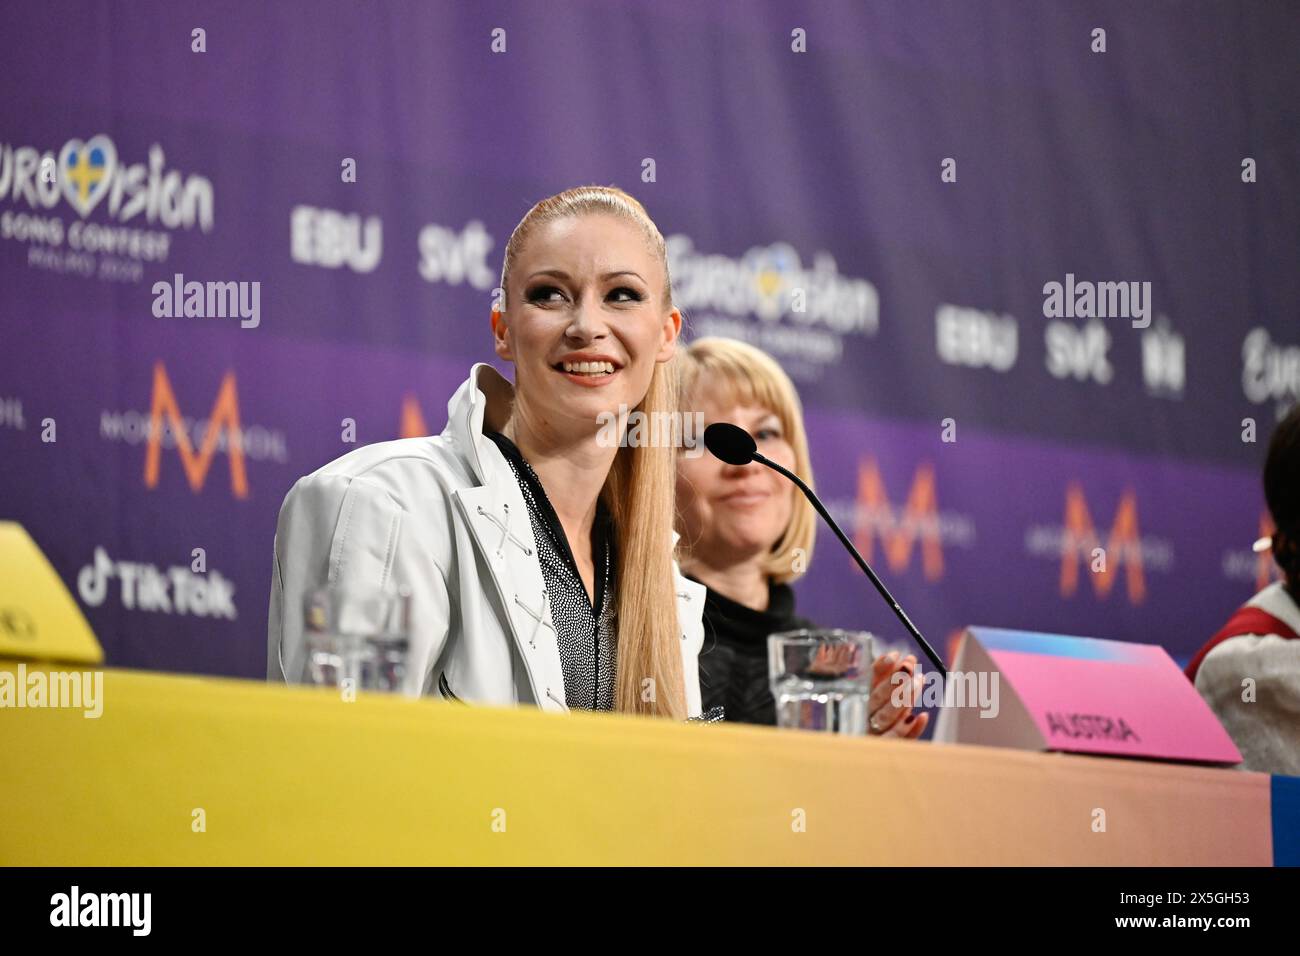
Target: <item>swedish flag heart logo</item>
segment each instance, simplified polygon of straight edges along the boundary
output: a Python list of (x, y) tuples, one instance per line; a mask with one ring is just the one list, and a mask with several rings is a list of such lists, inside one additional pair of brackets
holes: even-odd
[(798, 255), (792, 247), (784, 243), (777, 243), (769, 247), (751, 249), (745, 256), (745, 264), (753, 278), (759, 298), (771, 300), (777, 298), (785, 285), (798, 273), (801, 267)]
[(59, 180), (64, 196), (83, 218), (89, 214), (108, 192), (117, 163), (117, 156), (114, 144), (108, 136), (100, 134), (85, 142), (73, 139), (64, 144), (59, 157)]

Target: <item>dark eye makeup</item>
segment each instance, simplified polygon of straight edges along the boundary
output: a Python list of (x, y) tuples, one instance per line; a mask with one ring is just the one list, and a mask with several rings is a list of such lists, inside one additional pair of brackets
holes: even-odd
[[(564, 292), (556, 286), (549, 284), (541, 284), (528, 289), (525, 297), (528, 302), (542, 304), (553, 301), (552, 296), (557, 294), (563, 297)], [(642, 301), (646, 298), (643, 293), (631, 287), (621, 286), (610, 290), (608, 297), (614, 298), (616, 302)]]
[(548, 301), (552, 293), (558, 293), (562, 294), (556, 286), (552, 285), (539, 285), (531, 288), (526, 292), (526, 298), (528, 302), (539, 303)]

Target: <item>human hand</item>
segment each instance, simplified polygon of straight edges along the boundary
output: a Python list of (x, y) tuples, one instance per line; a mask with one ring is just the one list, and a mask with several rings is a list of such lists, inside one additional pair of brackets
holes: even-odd
[[(874, 660), (872, 675), (872, 690), (869, 697), (869, 725), (871, 734), (913, 739), (919, 736), (928, 724), (930, 714), (914, 709), (921, 698), (923, 679), (917, 668), (917, 658), (913, 655), (901, 656), (897, 650)], [(901, 706), (895, 704), (895, 697), (901, 701)], [(909, 679), (911, 688), (903, 687)]]

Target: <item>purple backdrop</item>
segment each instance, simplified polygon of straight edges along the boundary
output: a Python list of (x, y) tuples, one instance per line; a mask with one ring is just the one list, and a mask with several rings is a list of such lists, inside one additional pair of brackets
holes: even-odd
[[(1297, 7), (1285, 4), (908, 5), (711, 3), (379, 4), (332, 3), (28, 3), (6, 11), (0, 129), (0, 516), (24, 523), (78, 597), (114, 665), (261, 676), (272, 539), (278, 506), (294, 479), (346, 451), (342, 420), (355, 419), (358, 443), (394, 438), (418, 416), (439, 431), (446, 401), (472, 361), (490, 358), (487, 316), (508, 232), (536, 199), (581, 182), (617, 183), (642, 199), (669, 239), (678, 297), (694, 332), (742, 335), (778, 355), (805, 394), (818, 483), (921, 629), (938, 645), (968, 622), (1160, 642), (1185, 659), (1260, 582), (1263, 565), (1248, 551), (1265, 515), (1257, 476), (1270, 426), (1300, 392)], [(827, 533), (799, 596), (805, 613), (826, 623), (899, 631)], [(1078, 280), (1151, 283), (1148, 329), (1121, 318), (1045, 318), (1044, 283)], [(153, 284), (179, 274), (194, 282), (259, 282), (259, 320), (156, 316)], [(222, 432), (210, 460), (184, 458), (165, 435), (150, 476), (149, 421), (169, 396), (199, 446), (209, 418), (244, 429), (243, 476)], [(1108, 576), (1092, 571), (1094, 545), (1106, 548)], [(1255, 420), (1258, 441), (1243, 441), (1243, 419)], [(208, 570), (189, 572), (199, 547)]]

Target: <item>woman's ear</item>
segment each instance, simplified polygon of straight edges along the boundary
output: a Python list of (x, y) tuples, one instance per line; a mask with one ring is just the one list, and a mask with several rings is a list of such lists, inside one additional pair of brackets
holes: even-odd
[(508, 324), (506, 320), (505, 313), (494, 308), (491, 313), (491, 325), (494, 342), (494, 350), (499, 357), (506, 360), (513, 361), (513, 357), (510, 347), (508, 335)]
[(680, 311), (674, 307), (665, 317), (663, 324), (663, 333), (664, 337), (663, 344), (656, 357), (656, 361), (662, 363), (672, 358), (675, 353), (676, 344), (681, 332), (682, 318)]

